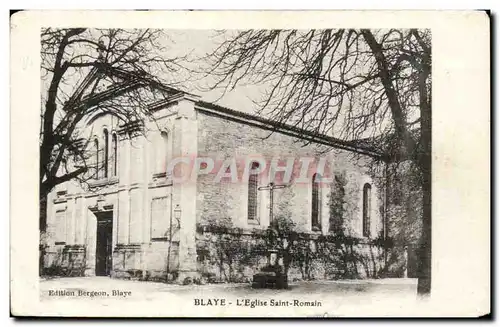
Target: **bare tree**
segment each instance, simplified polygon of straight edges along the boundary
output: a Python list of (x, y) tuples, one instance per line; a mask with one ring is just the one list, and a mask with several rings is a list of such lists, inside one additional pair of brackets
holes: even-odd
[(177, 91), (164, 85), (173, 85), (173, 80), (160, 80), (158, 76), (174, 76), (180, 67), (178, 62), (184, 58), (166, 58), (165, 36), (161, 30), (139, 29), (128, 30), (118, 29), (58, 29), (46, 28), (41, 31), (41, 64), (42, 100), (40, 139), (39, 193), (40, 201), (40, 229), (43, 233), (46, 228), (46, 202), (48, 193), (57, 185), (75, 179), (85, 182), (95, 174), (100, 163), (93, 159), (89, 150), (92, 146), (82, 124), (89, 117), (102, 114), (113, 114), (124, 125), (137, 125), (139, 131), (142, 119), (150, 115), (150, 108), (164, 100)]
[(267, 91), (262, 98), (254, 100), (259, 107), (258, 113), (282, 123), (299, 127), (318, 133), (332, 135), (382, 153), (385, 161), (394, 163), (411, 160), (418, 169), (423, 201), (423, 227), (420, 242), (420, 260), (418, 290), (420, 294), (430, 294), (431, 264), (431, 35), (429, 30), (400, 29), (380, 30), (327, 29), (323, 30), (252, 30), (228, 32), (226, 38), (208, 57), (211, 64), (208, 72), (216, 79), (211, 88), (223, 88), (227, 91), (242, 83), (249, 83), (267, 86)]

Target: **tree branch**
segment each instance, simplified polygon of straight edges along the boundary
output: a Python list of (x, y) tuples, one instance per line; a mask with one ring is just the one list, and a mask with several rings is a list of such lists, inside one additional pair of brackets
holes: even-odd
[(82, 167), (70, 173), (68, 173), (62, 176), (53, 177), (43, 182), (43, 188), (47, 190), (51, 190), (53, 187), (57, 185), (73, 179), (82, 174), (86, 172), (89, 169), (86, 167)]

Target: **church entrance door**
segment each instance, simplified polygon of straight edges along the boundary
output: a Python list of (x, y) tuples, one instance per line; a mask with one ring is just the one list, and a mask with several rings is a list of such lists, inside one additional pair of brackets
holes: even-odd
[(96, 276), (109, 276), (111, 271), (112, 263), (112, 211), (107, 211), (96, 214), (97, 218), (96, 253)]

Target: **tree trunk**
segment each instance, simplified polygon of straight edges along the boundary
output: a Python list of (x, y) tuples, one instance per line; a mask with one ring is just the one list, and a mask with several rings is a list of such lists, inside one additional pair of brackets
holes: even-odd
[(39, 210), (39, 228), (40, 232), (45, 232), (47, 227), (47, 204), (48, 192), (45, 191), (42, 187), (42, 185), (40, 185), (41, 188), (39, 192), (39, 205), (40, 203)]
[(419, 92), (421, 111), (421, 140), (422, 148), (418, 159), (418, 163), (422, 176), (422, 203), (423, 207), (422, 228), (422, 232), (419, 253), (419, 258), (420, 262), (418, 270), (418, 284), (417, 293), (420, 295), (428, 295), (431, 291), (431, 277), (432, 241), (432, 177), (432, 126), (431, 117), (432, 99), (431, 94), (427, 94), (427, 88), (426, 81), (430, 73), (430, 65), (423, 64), (419, 79)]
[(430, 153), (423, 156), (426, 157), (423, 161), (422, 173), (423, 177), (422, 188), (423, 206), (422, 229), (421, 239), (418, 252), (419, 261), (418, 270), (418, 285), (417, 292), (421, 295), (428, 295), (431, 291), (431, 278), (432, 230), (432, 218), (431, 201), (432, 197), (431, 193), (432, 189), (431, 180), (431, 164), (430, 160), (431, 156)]
[(45, 242), (42, 242), (42, 236), (47, 236), (45, 235), (47, 228), (47, 194), (44, 190), (40, 190), (39, 197), (39, 238), (40, 236), (39, 243), (39, 276), (43, 276), (44, 264), (44, 260), (46, 252), (46, 246)]

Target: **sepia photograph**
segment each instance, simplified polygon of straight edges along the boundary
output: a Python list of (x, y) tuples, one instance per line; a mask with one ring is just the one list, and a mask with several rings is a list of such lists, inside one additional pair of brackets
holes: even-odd
[[(119, 308), (125, 302), (149, 304), (174, 303), (191, 311), (191, 316), (278, 316), (327, 317), (372, 316), (372, 311), (356, 312), (360, 305), (389, 302), (411, 304), (429, 301), (433, 294), (434, 230), (433, 169), (433, 99), (434, 45), (432, 28), (230, 28), (226, 29), (61, 27), (57, 25), (39, 28), (40, 84), (38, 150), (38, 225), (38, 300), (46, 305), (92, 303)], [(176, 317), (176, 313), (158, 311), (154, 315)], [(397, 315), (397, 306), (387, 310), (387, 315)], [(185, 310), (177, 316), (190, 316)], [(69, 315), (60, 308), (60, 316)]]

